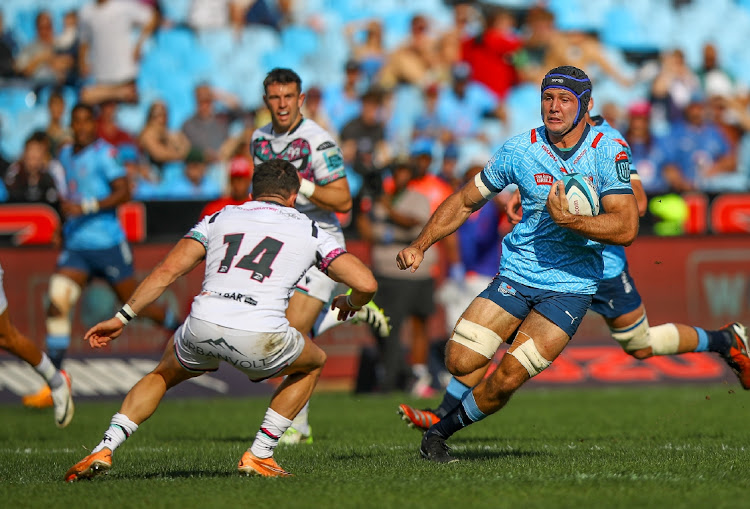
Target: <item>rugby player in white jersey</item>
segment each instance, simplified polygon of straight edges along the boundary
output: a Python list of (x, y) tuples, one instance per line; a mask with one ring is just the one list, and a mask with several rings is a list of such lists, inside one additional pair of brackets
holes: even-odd
[[(301, 92), (301, 79), (292, 69), (276, 68), (269, 72), (263, 83), (265, 103), (271, 114), (272, 121), (253, 132), (251, 149), (255, 164), (275, 159), (290, 161), (297, 169), (301, 179), (301, 185), (295, 207), (336, 238), (342, 248), (346, 245), (336, 213), (348, 212), (353, 206), (341, 152), (332, 136), (311, 119), (304, 118), (300, 111), (306, 95)], [(289, 304), (287, 315), (291, 325), (304, 335), (313, 336), (319, 334), (337, 323), (335, 315), (321, 313), (334, 295), (336, 283), (320, 271), (310, 269), (299, 282)], [(369, 323), (375, 333), (382, 337), (389, 336), (390, 329), (387, 319), (376, 305), (370, 301), (352, 319)], [(308, 419), (307, 405), (299, 414), (293, 425), (282, 439), (282, 443), (312, 443), (312, 434)]]
[(278, 376), (286, 377), (276, 390), (254, 442), (241, 458), (237, 469), (243, 473), (274, 477), (291, 475), (275, 463), (273, 453), (279, 439), (311, 395), (326, 359), (325, 353), (290, 324), (284, 313), (296, 283), (311, 266), (352, 288), (351, 293), (337, 296), (332, 304), (341, 320), (346, 319), (371, 300), (378, 286), (370, 270), (355, 256), (346, 252), (335, 239), (312, 220), (293, 208), (300, 183), (296, 168), (287, 161), (274, 160), (256, 166), (253, 178), (253, 201), (237, 206), (229, 206), (199, 222), (137, 288), (126, 304), (114, 317), (91, 328), (84, 337), (95, 348), (103, 347), (121, 334), (125, 326), (145, 307), (159, 297), (170, 284), (205, 260), (205, 275), (201, 291), (194, 299), (190, 314), (170, 340), (158, 366), (131, 389), (100, 442), (89, 455), (68, 470), (64, 477), (67, 482), (93, 477), (111, 468), (113, 452), (154, 413), (166, 391), (183, 381), (217, 369), (221, 360), (231, 364), (255, 382)]

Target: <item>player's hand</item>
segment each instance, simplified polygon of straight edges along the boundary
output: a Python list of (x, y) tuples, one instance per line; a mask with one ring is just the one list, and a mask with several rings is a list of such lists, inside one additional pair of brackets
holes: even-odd
[(99, 323), (87, 331), (84, 337), (84, 341), (88, 341), (92, 348), (99, 348), (104, 347), (107, 343), (120, 336), (124, 328), (124, 325), (121, 320), (116, 317), (110, 319)]
[(342, 294), (335, 297), (331, 305), (331, 309), (332, 311), (338, 308), (339, 312), (337, 318), (340, 321), (344, 321), (351, 317), (355, 315), (356, 313), (361, 307), (356, 308), (352, 307), (348, 304), (347, 294)]
[(70, 218), (79, 216), (83, 214), (83, 211), (81, 205), (67, 200), (61, 200), (61, 209), (64, 216)]
[(565, 192), (565, 188), (562, 181), (557, 181), (552, 184), (546, 203), (546, 207), (551, 217), (558, 225), (563, 226), (568, 223), (573, 216), (569, 211), (569, 204)]
[(513, 192), (506, 205), (506, 214), (511, 224), (516, 225), (521, 221), (522, 217), (521, 200), (520, 192), (517, 188), (517, 190)]
[(424, 253), (421, 249), (411, 246), (409, 246), (399, 252), (396, 258), (398, 269), (404, 270), (410, 267), (412, 273), (418, 269), (424, 257)]

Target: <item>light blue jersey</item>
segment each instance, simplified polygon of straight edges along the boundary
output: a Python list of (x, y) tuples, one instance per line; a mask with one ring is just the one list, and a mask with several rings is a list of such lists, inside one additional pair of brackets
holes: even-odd
[[(607, 279), (619, 276), (623, 271), (627, 265), (627, 261), (624, 246), (619, 246), (607, 245), (603, 252), (604, 267), (603, 278)], [(629, 145), (622, 134), (601, 117), (591, 117), (596, 124), (593, 129), (606, 135), (614, 140), (622, 146), (630, 162), (630, 169), (631, 179), (636, 178), (637, 172), (633, 159), (631, 149)]]
[(602, 244), (585, 238), (557, 225), (546, 210), (546, 200), (552, 183), (561, 179), (564, 174), (579, 173), (590, 178), (600, 197), (615, 194), (632, 194), (630, 183), (630, 163), (622, 146), (609, 137), (592, 129), (587, 125), (577, 145), (568, 151), (561, 151), (547, 140), (544, 126), (511, 138), (493, 156), (480, 174), (485, 185), (495, 193), (512, 184), (517, 184), (521, 195), (523, 214), (522, 220), (504, 239), (499, 274), (531, 287), (571, 294), (594, 294), (603, 275)]
[[(85, 199), (102, 200), (111, 194), (110, 182), (126, 176), (126, 170), (115, 161), (116, 149), (104, 140), (98, 140), (75, 154), (71, 143), (61, 149), (59, 159), (64, 168), (68, 190), (67, 200), (78, 203)], [(63, 227), (63, 231), (66, 249), (77, 250), (108, 249), (122, 243), (126, 237), (117, 217), (114, 209), (100, 211), (94, 214), (84, 215), (66, 220)]]

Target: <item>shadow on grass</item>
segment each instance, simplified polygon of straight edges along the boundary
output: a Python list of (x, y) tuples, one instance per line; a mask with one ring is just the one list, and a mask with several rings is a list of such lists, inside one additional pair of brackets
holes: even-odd
[(122, 473), (118, 473), (118, 477), (126, 479), (140, 480), (145, 479), (166, 479), (189, 478), (214, 478), (243, 477), (236, 469), (232, 470), (228, 469), (226, 470), (174, 470), (136, 474)]
[(540, 456), (545, 454), (537, 451), (493, 450), (482, 450), (470, 449), (453, 452), (452, 455), (460, 460), (486, 460), (502, 458), (522, 458)]

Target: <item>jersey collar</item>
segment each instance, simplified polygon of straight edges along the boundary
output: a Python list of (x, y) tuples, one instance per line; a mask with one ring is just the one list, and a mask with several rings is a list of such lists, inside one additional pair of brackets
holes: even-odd
[(587, 138), (590, 131), (590, 125), (586, 124), (583, 132), (581, 136), (576, 144), (571, 150), (565, 151), (561, 150), (549, 141), (549, 139), (547, 136), (546, 127), (544, 130), (544, 134), (550, 147), (561, 159), (566, 161), (576, 154), (581, 146)]

